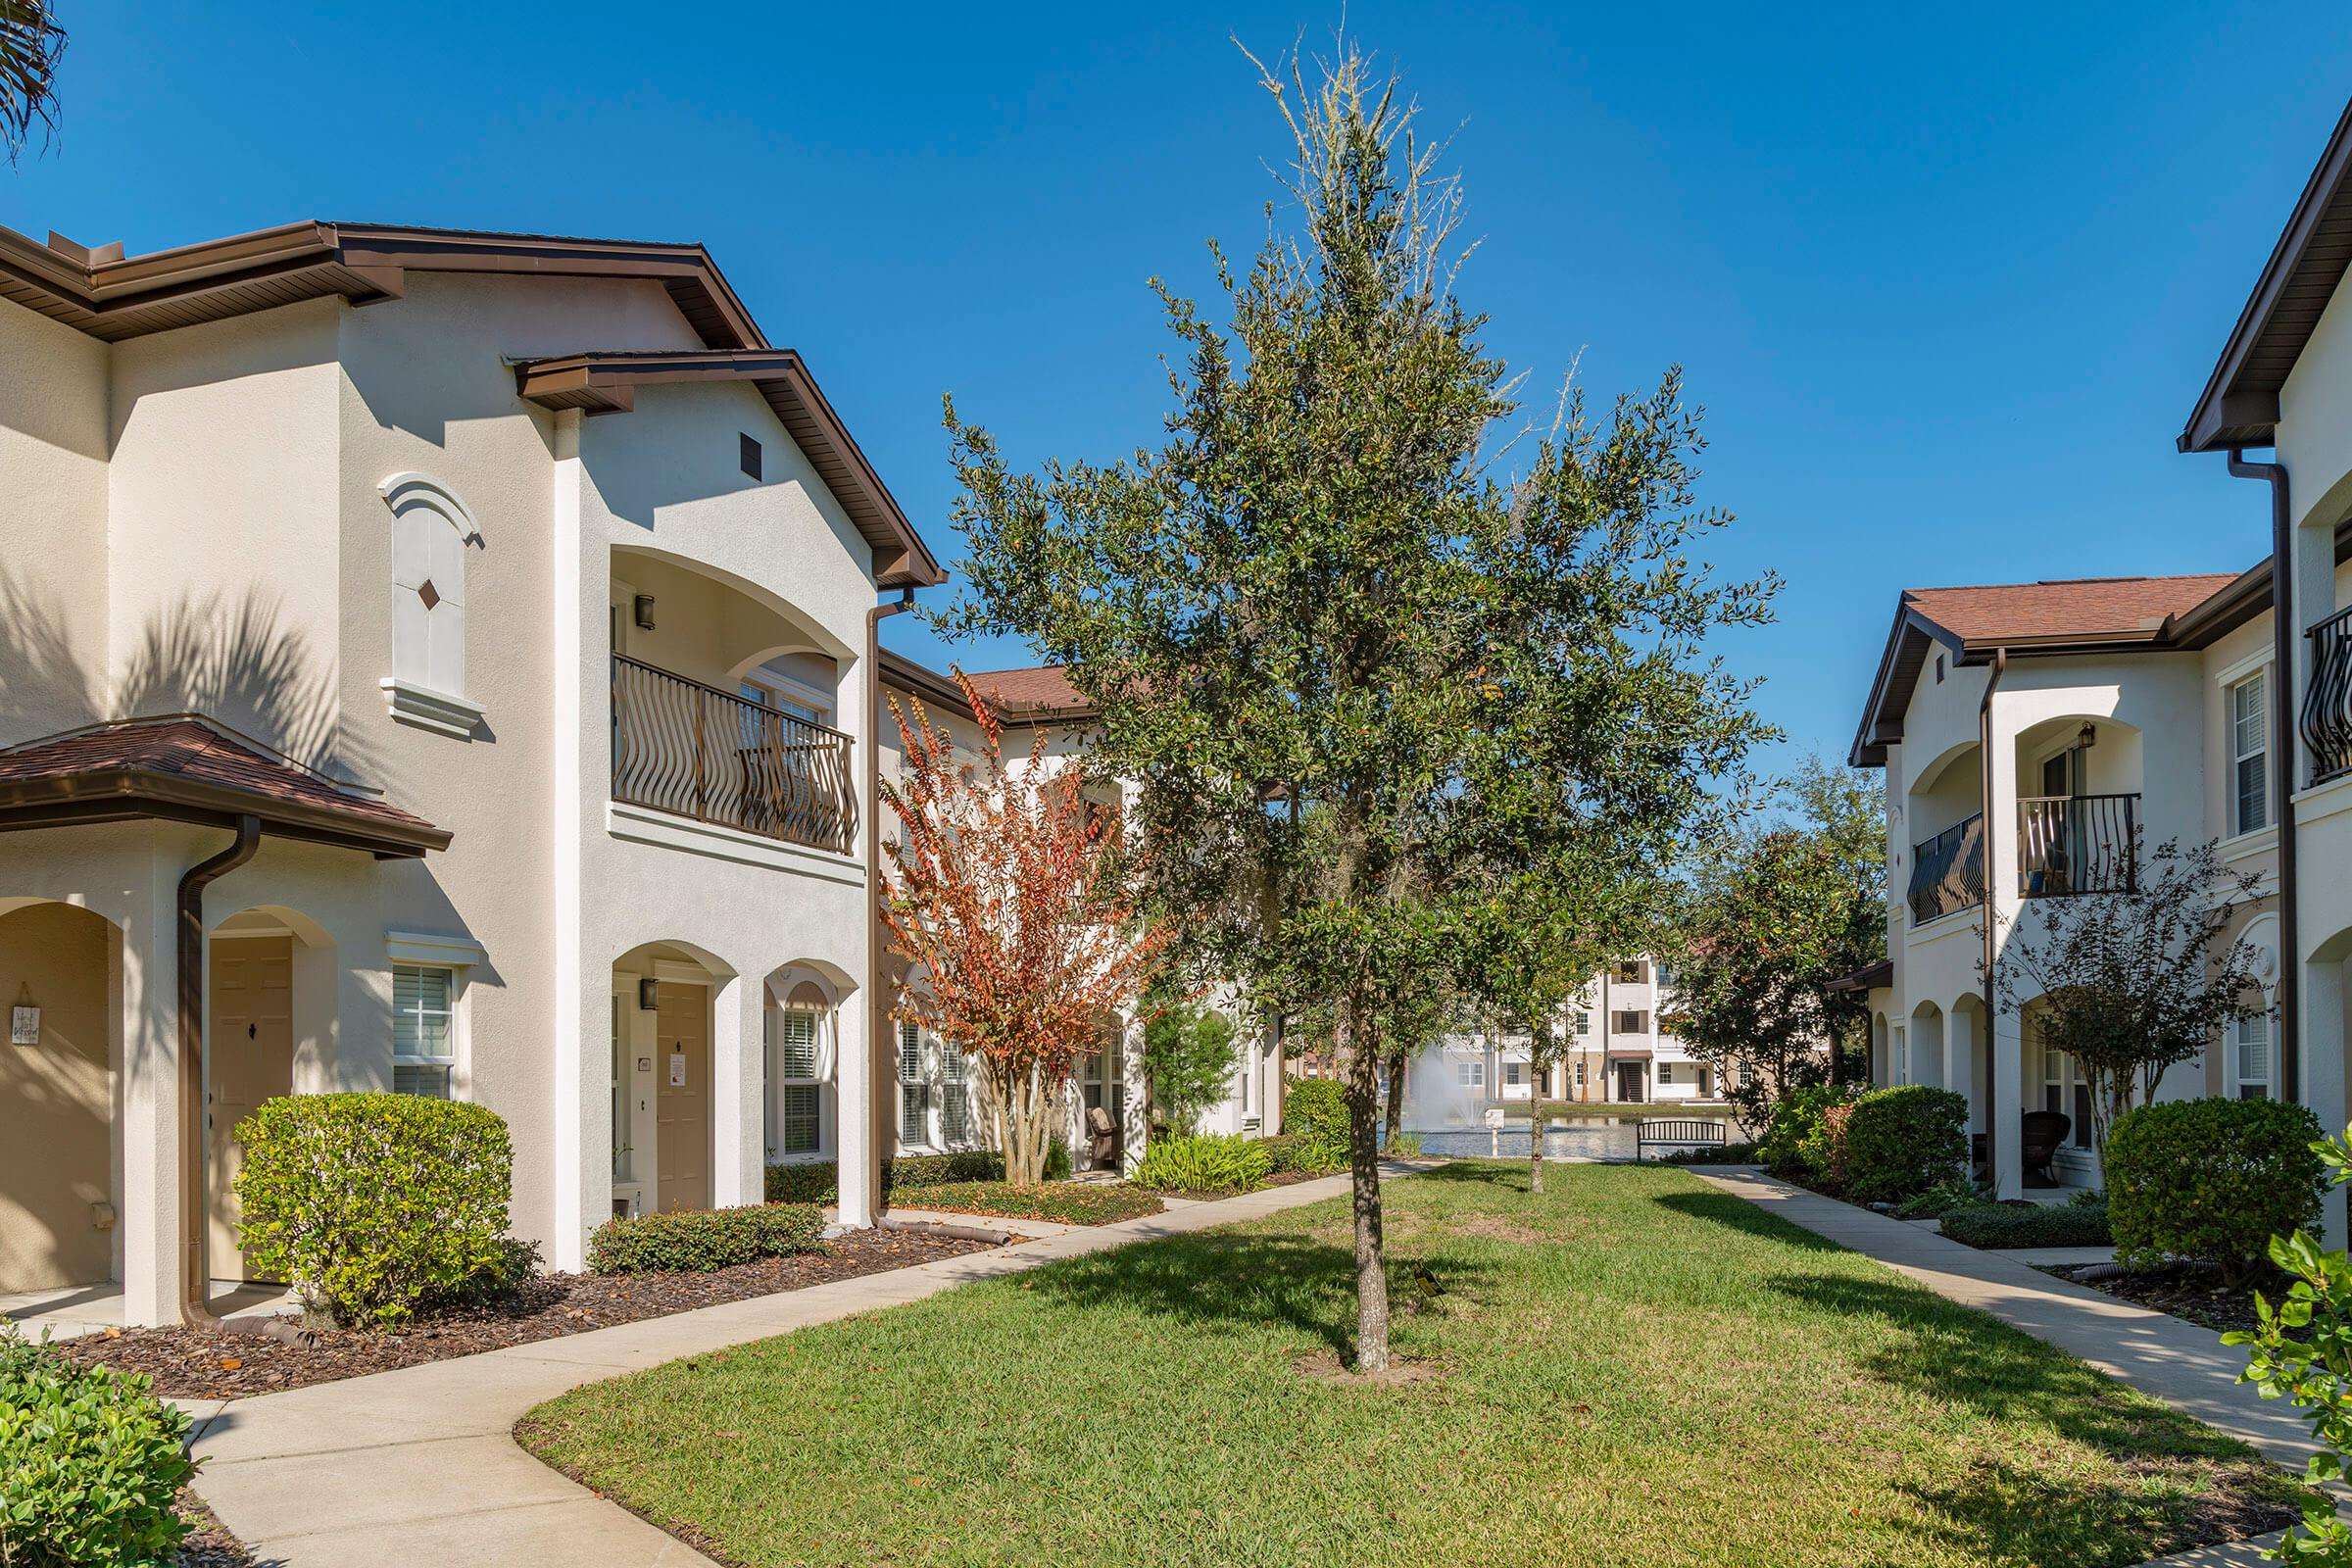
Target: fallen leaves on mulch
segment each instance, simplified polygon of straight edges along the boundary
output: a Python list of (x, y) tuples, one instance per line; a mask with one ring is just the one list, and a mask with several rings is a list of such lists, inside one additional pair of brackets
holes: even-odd
[(670, 1273), (612, 1276), (557, 1274), (537, 1277), (501, 1302), (439, 1313), (397, 1330), (327, 1330), (309, 1348), (255, 1335), (198, 1330), (185, 1325), (122, 1330), (59, 1342), (55, 1348), (73, 1362), (148, 1375), (161, 1396), (224, 1398), (270, 1393), (516, 1346), (989, 1250), (990, 1243), (906, 1231), (854, 1232), (827, 1243), (822, 1253), (768, 1259), (707, 1273)]
[(174, 1501), (174, 1512), (196, 1528), (182, 1542), (177, 1559), (178, 1568), (257, 1568), (257, 1559), (218, 1519), (193, 1492), (182, 1488)]

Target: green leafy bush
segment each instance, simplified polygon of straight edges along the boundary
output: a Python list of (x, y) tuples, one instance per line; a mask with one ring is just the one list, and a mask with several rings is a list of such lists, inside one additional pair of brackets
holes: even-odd
[(80, 1370), (0, 1321), (0, 1562), (15, 1568), (171, 1568), (187, 1528), (172, 1512), (173, 1495), (195, 1470), (182, 1448), (191, 1423), (188, 1415), (149, 1395), (147, 1378), (96, 1367)]
[(1156, 1107), (1174, 1133), (1190, 1135), (1201, 1114), (1225, 1098), (1240, 1054), (1234, 1022), (1214, 1008), (1179, 1003), (1162, 1008), (1145, 1026), (1144, 1066)]
[(1249, 1192), (1263, 1186), (1272, 1166), (1262, 1141), (1237, 1136), (1167, 1137), (1152, 1141), (1132, 1177), (1138, 1187), (1193, 1194)]
[(1969, 1150), (1967, 1127), (1970, 1107), (1964, 1095), (1924, 1085), (1874, 1090), (1856, 1100), (1844, 1125), (1842, 1141), (1842, 1190), (1856, 1202), (1901, 1202), (1965, 1172)]
[(707, 1272), (766, 1258), (821, 1250), (822, 1212), (816, 1205), (780, 1203), (712, 1210), (687, 1210), (614, 1218), (598, 1227), (589, 1237), (588, 1263), (593, 1272), (606, 1275), (656, 1272)]
[(1944, 1237), (1984, 1250), (2105, 1246), (2112, 1241), (2107, 1207), (2096, 1200), (2061, 1204), (2027, 1204), (1979, 1202), (1951, 1209), (1942, 1215), (1939, 1228)]
[[(2241, 1381), (2255, 1383), (2264, 1398), (2285, 1397), (2305, 1414), (2321, 1449), (2307, 1460), (2306, 1479), (2316, 1486), (2342, 1482), (2352, 1470), (2352, 1386), (2343, 1373), (2352, 1362), (2352, 1254), (2326, 1248), (2300, 1228), (2291, 1237), (2271, 1239), (2266, 1250), (2272, 1262), (2293, 1280), (2284, 1298), (2276, 1306), (2256, 1292), (2256, 1330), (2224, 1333), (2223, 1345), (2252, 1347)], [(2352, 1561), (2352, 1526), (2339, 1516), (2334, 1498), (2322, 1494), (2305, 1505), (2302, 1528), (2289, 1531), (2275, 1553), (2279, 1560), (2340, 1565)], [(2313, 1151), (2334, 1185), (2352, 1180), (2352, 1127), (2342, 1139), (2329, 1139)]]
[[(960, 1182), (1003, 1181), (1004, 1172), (1004, 1156), (996, 1151), (974, 1150), (932, 1154), (899, 1156), (882, 1161), (882, 1188), (886, 1195), (897, 1185), (930, 1186)], [(834, 1203), (838, 1201), (838, 1165), (832, 1159), (766, 1166), (764, 1174), (764, 1199), (769, 1202)], [(1046, 1173), (1047, 1180), (1060, 1180), (1070, 1174), (1068, 1144), (1056, 1138), (1049, 1147)]]
[(468, 1103), (386, 1092), (289, 1096), (266, 1102), (235, 1128), (245, 1158), (234, 1187), (242, 1210), (241, 1243), (261, 1275), (290, 1282), (310, 1318), (345, 1325), (397, 1323), (409, 1317), (427, 1293), (462, 1291), (480, 1273), (503, 1262), (514, 1156), (506, 1125), (493, 1111)]
[(454, 1287), (429, 1289), (418, 1301), (419, 1312), (485, 1305), (512, 1296), (545, 1266), (539, 1244), (509, 1237), (499, 1241), (493, 1261)]
[(1682, 1164), (1751, 1164), (1759, 1162), (1759, 1145), (1752, 1142), (1729, 1142), (1723, 1145), (1673, 1149), (1655, 1157), (1664, 1162)]
[(1160, 1212), (1165, 1206), (1156, 1195), (1123, 1183), (1096, 1182), (1053, 1182), (1032, 1187), (999, 1183), (960, 1183), (934, 1187), (894, 1189), (892, 1206), (1078, 1225), (1105, 1224)]
[(1851, 1101), (1853, 1093), (1840, 1087), (1822, 1085), (1796, 1088), (1788, 1092), (1773, 1106), (1766, 1130), (1758, 1142), (1758, 1156), (1772, 1174), (1788, 1180), (1821, 1181), (1828, 1179), (1831, 1150), (1824, 1140), (1823, 1119), (1830, 1107)]
[(1907, 1220), (1939, 1218), (1953, 1210), (1984, 1201), (1974, 1182), (1955, 1176), (1946, 1179), (1899, 1203), (1893, 1211), (1896, 1218)]
[(2327, 1170), (2314, 1146), (2322, 1137), (2317, 1119), (2307, 1107), (2270, 1100), (2204, 1099), (2140, 1105), (2118, 1119), (2109, 1133), (2102, 1160), (2119, 1261), (2130, 1267), (2155, 1266), (2172, 1257), (2217, 1264), (2231, 1285), (2245, 1281), (2272, 1242), (2317, 1220)]
[(1298, 1079), (1292, 1081), (1284, 1100), (1283, 1122), (1286, 1132), (1301, 1138), (1303, 1151), (1294, 1168), (1309, 1171), (1328, 1171), (1347, 1166), (1349, 1156), (1349, 1115), (1342, 1086), (1333, 1079)]
[(1304, 1135), (1294, 1132), (1285, 1132), (1260, 1139), (1259, 1143), (1267, 1155), (1269, 1174), (1280, 1174), (1306, 1169), (1300, 1162), (1309, 1152), (1309, 1144)]
[(1419, 1133), (1407, 1131), (1399, 1131), (1388, 1139), (1385, 1152), (1403, 1157), (1420, 1157), (1423, 1153), (1423, 1146)]

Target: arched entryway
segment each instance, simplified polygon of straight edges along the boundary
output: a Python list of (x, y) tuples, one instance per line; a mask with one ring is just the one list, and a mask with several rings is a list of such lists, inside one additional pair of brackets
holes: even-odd
[(116, 1276), (117, 1194), (113, 1152), (122, 947), (120, 929), (88, 909), (54, 902), (0, 904), (0, 1006), (6, 1006), (11, 1035), (0, 1047), (0, 1296), (102, 1283)]
[(616, 1150), (616, 1164), (624, 1152), (631, 1180), (626, 1198), (616, 1181), (615, 1202), (664, 1212), (711, 1208), (715, 1200), (714, 1130), (717, 1099), (714, 1000), (734, 973), (708, 955), (681, 942), (648, 943), (623, 956), (613, 964), (615, 1112), (626, 1116), (628, 1140)]

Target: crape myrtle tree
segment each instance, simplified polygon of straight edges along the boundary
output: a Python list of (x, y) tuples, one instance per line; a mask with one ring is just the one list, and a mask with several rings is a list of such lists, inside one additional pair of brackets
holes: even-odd
[(1345, 42), (1310, 89), (1298, 63), (1260, 75), (1292, 135), (1289, 200), (1251, 266), (1238, 272), (1212, 245), (1229, 325), (1155, 282), (1179, 345), (1164, 441), (1108, 466), (1065, 462), (1015, 474), (987, 431), (947, 410), (970, 576), (950, 629), (1022, 635), (1099, 707), (1102, 765), (1138, 783), (1142, 838), (1152, 847), (1155, 897), (1260, 1004), (1290, 1014), (1324, 1005), (1350, 1116), (1357, 1370), (1387, 1368), (1389, 1318), (1377, 1155), (1377, 1028), (1460, 973), (1464, 919), (1482, 896), (1479, 868), (1550, 858), (1557, 844), (1690, 810), (1709, 777), (1736, 764), (1758, 731), (1747, 689), (1700, 652), (1716, 627), (1764, 619), (1772, 583), (1724, 583), (1689, 554), (1693, 538), (1727, 520), (1692, 501), (1698, 428), (1676, 374), (1595, 421), (1573, 389), (1502, 466), (1488, 432), (1514, 415), (1516, 385), (1456, 295), (1458, 184), (1440, 175), (1397, 87)]
[(881, 782), (880, 797), (899, 824), (885, 847), (896, 875), (881, 911), (899, 953), (920, 976), (901, 997), (900, 1016), (923, 1022), (978, 1060), (1009, 1182), (1041, 1182), (1062, 1091), (1078, 1062), (1104, 1043), (1104, 1022), (1145, 993), (1159, 967), (1170, 929), (1141, 913), (1138, 900), (1148, 865), (1125, 835), (1118, 812), (1087, 798), (1079, 767), (1050, 765), (1042, 727), (1024, 763), (1007, 766), (995, 710), (956, 671), (980, 738), (975, 761), (958, 760), (950, 734), (934, 724), (918, 700), (909, 712), (891, 700), (905, 757), (899, 778)]
[(2197, 1055), (2231, 1025), (2269, 1011), (2252, 945), (2223, 937), (2260, 888), (2259, 876), (2228, 867), (2213, 841), (2186, 849), (2170, 839), (2139, 858), (2132, 891), (2029, 901), (1997, 963), (1996, 996), (2007, 1013), (2034, 1004), (2040, 1043), (2077, 1060), (2090, 1092), (2093, 1148), (2103, 1159), (2107, 1132), (2136, 1102), (2152, 1101), (2167, 1069)]

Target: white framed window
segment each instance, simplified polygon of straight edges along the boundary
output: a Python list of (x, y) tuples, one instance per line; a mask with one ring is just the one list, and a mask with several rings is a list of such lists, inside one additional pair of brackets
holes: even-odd
[(762, 667), (743, 677), (739, 684), (739, 694), (748, 699), (808, 723), (829, 724), (832, 705), (831, 698), (812, 685)]
[(1502, 1064), (1502, 1082), (1507, 1087), (1522, 1087), (1528, 1082), (1528, 1064), (1515, 1061), (1507, 1061)]
[(1661, 1061), (1657, 1065), (1657, 1083), (1662, 1087), (1673, 1083), (1673, 1063)]
[(2230, 833), (2251, 833), (2269, 825), (2267, 671), (2259, 671), (2229, 687), (2231, 773)]
[(391, 675), (382, 682), (394, 717), (463, 738), (471, 737), (482, 710), (466, 697), (466, 552), (483, 537), (469, 513), (448, 488), (421, 473), (408, 472), (388, 476), (378, 487), (392, 514), (390, 544)]
[(1258, 1068), (1258, 1049), (1254, 1043), (1245, 1050), (1238, 1097), (1241, 1114), (1247, 1117), (1254, 1114), (1254, 1082)]
[(455, 970), (444, 966), (398, 964), (393, 965), (394, 1045), (394, 1091), (445, 1099), (452, 1098), (452, 1077), (455, 1061), (454, 1013)]
[[(1907, 1046), (1907, 1034), (1906, 1025), (1898, 1023), (1891, 1026), (1889, 1051), (1894, 1072), (1894, 1082), (1898, 1087), (1911, 1083), (1910, 1062)], [(1748, 1081), (1743, 1076), (1742, 1086)]]
[(2067, 1053), (2043, 1048), (2042, 1109), (2067, 1115), (2070, 1120), (2067, 1144), (2077, 1150), (2088, 1150), (2091, 1146), (2092, 1125), (2091, 1095), (2088, 1082)]
[(818, 1013), (801, 1008), (790, 1008), (773, 1013), (774, 1054), (771, 1075), (777, 1087), (771, 1101), (770, 1151), (776, 1153), (818, 1153), (821, 1144), (819, 1084)]
[(1583, 1009), (1572, 1012), (1571, 1023), (1571, 1032), (1577, 1036), (1585, 1036), (1591, 1033), (1591, 1011)]
[(900, 1138), (903, 1143), (914, 1145), (930, 1143), (930, 1089), (923, 1063), (923, 1032), (916, 1023), (902, 1021), (899, 1035), (899, 1064), (901, 1114)]
[(970, 1096), (964, 1053), (952, 1043), (941, 1040), (938, 1053), (940, 1079), (940, 1138), (944, 1145), (956, 1146), (967, 1143), (971, 1137)]
[(1483, 1060), (1474, 1059), (1456, 1062), (1457, 1087), (1481, 1088), (1485, 1086), (1485, 1064)]
[(2267, 1099), (2272, 1097), (2273, 1056), (2273, 1027), (2271, 1014), (2266, 1012), (2237, 1020), (2230, 1029), (2231, 1049), (2230, 1054), (2234, 1097), (2243, 1100)]

